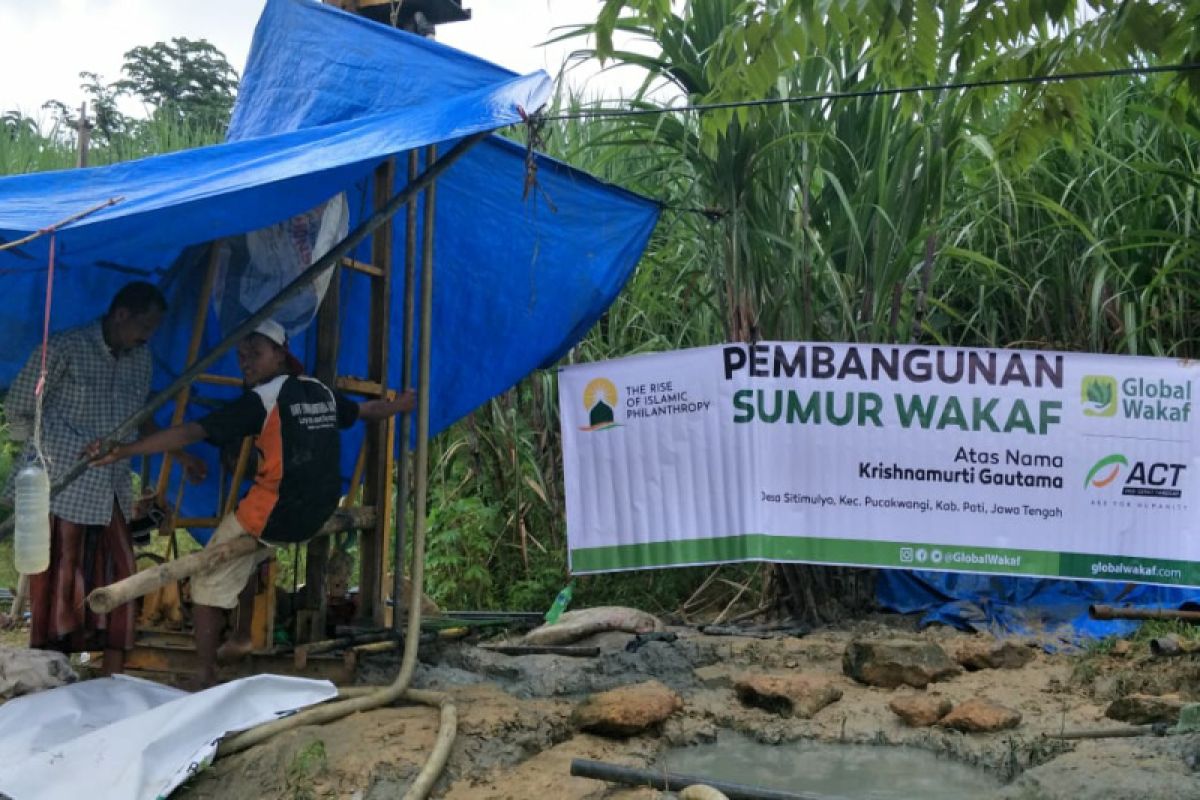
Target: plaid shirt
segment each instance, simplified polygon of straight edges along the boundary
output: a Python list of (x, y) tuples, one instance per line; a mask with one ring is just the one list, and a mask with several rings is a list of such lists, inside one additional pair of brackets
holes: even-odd
[[(47, 379), (43, 404), (42, 449), (49, 463), (51, 482), (55, 481), (78, 460), (86, 445), (106, 435), (142, 407), (149, 394), (152, 368), (151, 355), (146, 345), (115, 357), (107, 345), (99, 321), (59, 333), (50, 338), (47, 360)], [(51, 499), (51, 513), (65, 520), (83, 525), (107, 525), (111, 518), (114, 495), (127, 521), (131, 516), (133, 504), (131, 470), (125, 461), (88, 470)], [(32, 436), (35, 411), (35, 390), (41, 367), (41, 351), (37, 348), (11, 386), (4, 408), (12, 439), (26, 442), (26, 460), (34, 456), (29, 440)], [(13, 489), (11, 479), (4, 495), (11, 500)]]

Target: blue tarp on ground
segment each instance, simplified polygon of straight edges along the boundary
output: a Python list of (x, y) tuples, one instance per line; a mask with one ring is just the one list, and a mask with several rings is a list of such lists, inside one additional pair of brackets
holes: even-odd
[[(124, 200), (60, 231), (52, 326), (56, 331), (98, 316), (121, 284), (140, 277), (163, 285), (173, 307), (154, 343), (157, 387), (167, 384), (181, 368), (204, 269), (195, 260), (174, 262), (185, 248), (278, 223), (344, 192), (349, 203), (351, 229), (370, 213), (373, 171), (383, 157), (436, 143), (443, 153), (464, 135), (511, 125), (546, 102), (552, 86), (543, 72), (523, 77), (435, 42), (390, 29), (310, 0), (269, 0), (259, 21), (226, 144), (105, 167), (0, 178), (0, 241), (11, 241), (117, 195)], [(657, 221), (659, 206), (543, 156), (535, 156), (537, 187), (525, 195), (527, 163), (525, 148), (493, 135), (473, 149), (437, 183), (431, 427), (437, 433), (538, 367), (551, 364), (577, 342), (614, 299), (635, 266)], [(0, 387), (7, 385), (40, 339), (48, 240), (0, 253), (4, 313), (0, 318)], [(340, 278), (342, 321), (339, 375), (365, 376), (369, 279), (344, 270)], [(395, 227), (389, 384), (400, 384), (404, 236), (403, 214)], [(187, 494), (186, 511), (212, 513), (212, 489)], [(315, 352), (315, 330), (293, 340), (293, 349), (311, 367)], [(343, 474), (348, 476), (361, 434), (361, 425), (343, 444)], [(228, 396), (230, 391), (200, 386), (200, 403)], [(203, 351), (222, 338), (210, 316)], [(227, 355), (217, 371), (236, 376), (236, 363)], [(369, 241), (353, 257), (370, 262)]]
[(1137, 623), (1119, 620), (1097, 621), (1088, 617), (1088, 606), (1094, 604), (1151, 608), (1174, 609), (1200, 604), (1200, 589), (1181, 588), (1108, 582), (1066, 581), (945, 572), (884, 570), (878, 575), (877, 596), (882, 607), (900, 613), (925, 613), (921, 625), (944, 624), (963, 630), (984, 630), (1042, 637), (1049, 647), (1075, 644), (1084, 639), (1095, 639), (1128, 633)]

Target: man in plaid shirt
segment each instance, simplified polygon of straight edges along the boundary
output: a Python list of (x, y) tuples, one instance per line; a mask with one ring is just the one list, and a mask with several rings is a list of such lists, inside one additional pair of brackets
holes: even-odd
[[(132, 475), (127, 465), (117, 464), (85, 472), (51, 499), (51, 557), (49, 570), (29, 577), (32, 615), (31, 647), (68, 652), (103, 649), (105, 673), (119, 672), (134, 638), (134, 609), (131, 603), (103, 616), (85, 610), (84, 599), (89, 590), (129, 576), (136, 570), (128, 525), (134, 506)], [(105, 436), (144, 405), (150, 390), (152, 363), (147, 342), (164, 317), (167, 305), (162, 293), (151, 284), (134, 281), (116, 294), (107, 313), (97, 321), (53, 335), (49, 342), (46, 363), (47, 374), (43, 401), (42, 446), (53, 482), (75, 463), (90, 443)], [(31, 459), (37, 384), (43, 359), (39, 346), (12, 384), (4, 407), (12, 439), (25, 443), (25, 457)], [(183, 453), (181, 461), (192, 479), (203, 476), (203, 461)], [(5, 496), (12, 501), (11, 481)], [(141, 432), (155, 430), (152, 424)]]

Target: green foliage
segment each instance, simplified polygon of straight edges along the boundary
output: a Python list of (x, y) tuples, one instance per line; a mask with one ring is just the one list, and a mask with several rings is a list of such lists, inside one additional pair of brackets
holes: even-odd
[[(1193, 97), (1174, 76), (805, 103), (747, 110), (554, 123), (546, 128), (548, 152), (603, 177), (660, 199), (668, 206), (640, 266), (615, 304), (568, 358), (587, 361), (754, 337), (838, 341), (898, 341), (1194, 356), (1196, 329), (1196, 140), (1200, 131)], [(1094, 13), (1082, 16), (1076, 2), (961, 3), (887, 2), (809, 4), (784, 2), (608, 0), (597, 22), (571, 28), (563, 38), (595, 35), (594, 58), (644, 69), (648, 76), (634, 106), (794, 96), (1185, 60), (1195, 36), (1198, 3), (1090, 3)], [(556, 409), (537, 400), (553, 395), (552, 375), (538, 373), (446, 434), (441, 445), (454, 461), (479, 451), (455, 489), (506, 509), (495, 535), (493, 586), (508, 587), (512, 561), (525, 559), (516, 520), (537, 533), (551, 559), (534, 558), (564, 571), (532, 607), (542, 610), (565, 581)], [(589, 578), (579, 583), (579, 603), (623, 602), (670, 609), (690, 593), (707, 571), (673, 571)], [(535, 477), (550, 501), (514, 517), (512, 487), (518, 476)], [(613, 44), (615, 31), (653, 43), (653, 52), (627, 52)], [(670, 207), (715, 209), (717, 221)], [(515, 424), (499, 412), (515, 407), (530, 425)], [(585, 104), (568, 96), (557, 111), (577, 111)], [(517, 459), (487, 456), (516, 451)]]
[(112, 85), (119, 92), (127, 92), (140, 98), (153, 109), (155, 117), (164, 117), (202, 127), (225, 127), (232, 109), (239, 78), (222, 52), (207, 41), (175, 37), (171, 41), (136, 47), (125, 54), (123, 72), (126, 77)]
[[(235, 98), (239, 78), (221, 51), (208, 42), (177, 37), (165, 42), (136, 47), (125, 54), (121, 80), (107, 82), (96, 72), (82, 71), (80, 88), (87, 102), (91, 145), (89, 165), (106, 164), (152, 154), (223, 141)], [(24, 126), (29, 138), (66, 154), (75, 150), (79, 119), (77, 106), (53, 98), (42, 107), (50, 113), (54, 125), (43, 140), (39, 124), (11, 111), (0, 119), (5, 131)], [(140, 119), (122, 114), (117, 102), (124, 96), (138, 97), (145, 105), (149, 119)], [(62, 166), (74, 166), (73, 160)]]
[(1134, 634), (1130, 637), (1132, 641), (1140, 643), (1147, 643), (1152, 640), (1172, 636), (1184, 641), (1193, 642), (1200, 642), (1200, 625), (1180, 620), (1147, 620), (1142, 623)]
[[(1004, 346), (1197, 357), (1200, 120), (1190, 84), (1200, 73), (1188, 77), (1162, 76), (852, 99), (587, 122), (575, 119), (547, 123), (545, 151), (605, 179), (664, 201), (665, 209), (640, 265), (615, 303), (566, 359), (571, 363), (754, 338)], [(1032, 0), (996, 3), (865, 0), (806, 3), (799, 0), (606, 0), (597, 21), (573, 27), (564, 36), (595, 35), (594, 57), (647, 71), (634, 106), (779, 98), (954, 81), (1005, 78), (1138, 64), (1200, 60), (1200, 1), (1089, 0)], [(560, 439), (554, 372), (536, 372), (440, 436), (432, 450), (428, 592), (444, 606), (545, 610), (568, 579)], [(95, 108), (104, 107), (114, 86), (138, 94), (164, 113), (126, 130), (115, 123), (93, 153), (93, 164), (220, 140), (224, 119), (210, 117), (234, 88), (214, 54), (177, 41), (131, 51), (138, 65), (117, 85), (86, 76)], [(711, 570), (684, 569), (581, 578), (576, 604), (627, 603), (659, 612), (679, 607)], [(62, 168), (75, 160), (67, 129), (45, 138), (19, 114), (0, 117), (0, 173)], [(209, 90), (184, 91), (164, 76), (191, 58)], [(650, 42), (651, 53), (619, 50), (614, 32)], [(557, 111), (587, 108), (580, 97), (560, 96)], [(304, 566), (284, 556), (285, 584)], [(754, 569), (746, 566), (733, 583), (746, 583)]]
[(316, 739), (297, 752), (286, 768), (286, 782), (293, 800), (311, 800), (316, 797), (312, 787), (313, 779), (323, 774), (328, 768), (328, 758), (326, 748), (322, 740)]
[(493, 540), (491, 535), (498, 529), (499, 509), (485, 504), (479, 497), (470, 496), (457, 498), (431, 508), (428, 518), (429, 541), (426, 568), (433, 599), (445, 607), (473, 609), (484, 605), (492, 587), (492, 580), (488, 562)]

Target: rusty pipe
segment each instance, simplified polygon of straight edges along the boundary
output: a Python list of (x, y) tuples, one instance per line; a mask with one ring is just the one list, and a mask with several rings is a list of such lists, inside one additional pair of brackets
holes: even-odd
[(1092, 619), (1101, 620), (1176, 620), (1194, 623), (1200, 623), (1200, 611), (1195, 611), (1176, 609), (1159, 609), (1128, 607), (1119, 607), (1104, 605), (1090, 605), (1089, 610), (1089, 615)]

